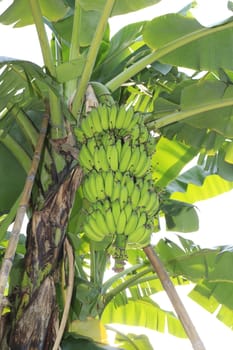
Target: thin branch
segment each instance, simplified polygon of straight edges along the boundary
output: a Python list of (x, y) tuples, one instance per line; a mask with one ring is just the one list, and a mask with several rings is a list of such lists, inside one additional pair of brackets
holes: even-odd
[(49, 116), (48, 109), (44, 115), (42, 122), (41, 129), (38, 139), (30, 169), (25, 184), (20, 201), (12, 231), (8, 246), (6, 250), (0, 272), (0, 314), (1, 316), (4, 305), (4, 294), (7, 284), (10, 272), (12, 267), (15, 254), (17, 247), (20, 232), (24, 218), (27, 208), (38, 167), (39, 166), (40, 158), (44, 143), (47, 131)]
[(74, 259), (72, 247), (67, 238), (66, 237), (64, 244), (64, 249), (67, 255), (68, 260), (69, 272), (68, 280), (68, 284), (66, 292), (65, 304), (61, 321), (59, 328), (54, 345), (52, 350), (58, 350), (64, 333), (66, 324), (68, 319), (71, 302), (72, 298), (74, 282), (74, 278), (75, 274), (74, 269)]
[(74, 116), (77, 116), (80, 110), (82, 102), (87, 86), (88, 82), (89, 82), (99, 49), (106, 27), (108, 20), (115, 2), (115, 0), (107, 0), (104, 8), (102, 14), (91, 43), (88, 53), (85, 66), (78, 86), (77, 91), (74, 97), (72, 107), (72, 112)]
[(5, 238), (7, 231), (8, 228), (13, 221), (16, 215), (18, 206), (19, 206), (21, 196), (20, 194), (11, 208), (7, 215), (4, 219), (0, 224), (0, 241), (1, 241)]
[(161, 262), (157, 255), (151, 246), (148, 246), (143, 249), (160, 280), (180, 320), (183, 326), (186, 333), (189, 338), (194, 350), (205, 350), (204, 344), (202, 342), (183, 304), (177, 292)]

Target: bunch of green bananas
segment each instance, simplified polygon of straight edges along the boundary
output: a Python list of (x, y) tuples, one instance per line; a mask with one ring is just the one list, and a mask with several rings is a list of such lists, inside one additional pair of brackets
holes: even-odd
[(91, 204), (87, 212), (83, 227), (84, 233), (93, 241), (98, 242), (103, 241), (108, 235), (112, 244), (115, 261), (115, 270), (119, 271), (123, 268), (124, 262), (127, 258), (125, 251), (128, 248), (137, 248), (145, 246), (150, 243), (150, 237), (153, 230), (153, 221), (159, 206), (158, 196), (155, 190), (151, 176), (151, 156), (155, 149), (155, 141), (144, 124), (142, 117), (131, 108), (127, 110), (123, 105), (119, 109), (116, 105), (109, 107), (102, 105), (92, 110), (82, 121), (80, 127), (75, 130), (77, 139), (80, 144), (79, 162), (85, 174), (82, 186), (83, 195)]

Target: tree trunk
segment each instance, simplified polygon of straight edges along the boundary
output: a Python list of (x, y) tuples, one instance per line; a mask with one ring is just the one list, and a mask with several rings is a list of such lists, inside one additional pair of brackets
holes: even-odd
[(56, 299), (55, 283), (59, 278), (59, 266), (62, 258), (63, 246), (70, 211), (72, 207), (75, 194), (82, 180), (82, 172), (80, 168), (76, 166), (67, 176), (63, 183), (46, 198), (45, 203), (42, 209), (34, 212), (28, 225), (27, 234), (27, 250), (24, 261), (25, 265), (23, 278), (17, 305), (16, 316), (15, 314), (13, 329), (10, 336), (10, 348), (13, 350), (47, 350), (52, 349), (56, 336), (59, 319), (59, 314)]

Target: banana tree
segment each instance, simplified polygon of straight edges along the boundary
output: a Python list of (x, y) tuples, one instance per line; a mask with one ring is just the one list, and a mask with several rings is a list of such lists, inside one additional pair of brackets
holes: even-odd
[[(1, 163), (0, 214), (1, 269), (0, 278), (1, 316), (0, 331), (2, 349), (72, 349), (81, 346), (85, 349), (110, 349), (104, 324), (119, 323), (147, 327), (164, 333), (167, 323), (169, 332), (178, 337), (185, 337), (185, 332), (176, 314), (166, 312), (150, 297), (163, 289), (161, 275), (155, 273), (143, 250), (148, 242), (127, 250), (127, 265), (112, 272), (112, 239), (109, 235), (97, 243), (85, 231), (85, 218), (90, 215), (91, 198), (86, 198), (83, 183), (87, 175), (81, 154), (84, 121), (98, 105), (108, 110), (128, 110), (139, 116), (155, 142), (150, 145), (152, 156), (150, 173), (160, 206), (153, 212), (153, 237), (158, 232), (161, 217), (165, 218), (167, 229), (183, 233), (198, 230), (198, 216), (194, 203), (233, 189), (233, 178), (232, 63), (231, 43), (233, 38), (233, 23), (231, 19), (213, 28), (205, 28), (185, 13), (168, 15), (128, 25), (110, 38), (109, 18), (156, 4), (159, 0), (142, 0), (134, 3), (110, 0), (96, 2), (92, 0), (56, 0), (48, 2), (40, 0), (15, 0), (0, 17), (1, 23), (17, 27), (35, 24), (44, 61), (43, 68), (31, 62), (1, 57), (0, 94), (0, 151)], [(190, 241), (179, 236), (179, 245), (165, 238), (152, 247), (163, 263), (173, 285), (196, 284), (190, 296), (213, 313), (218, 309), (217, 317), (232, 328), (232, 274), (228, 267), (232, 259), (232, 248), (218, 247), (214, 249), (202, 249)], [(152, 349), (149, 339), (121, 335), (121, 345), (126, 349)], [(28, 217), (27, 234), (19, 234), (24, 214)], [(182, 73), (178, 67), (193, 68), (193, 76)], [(14, 222), (12, 232), (8, 232), (8, 226)], [(191, 160), (193, 166), (183, 171)], [(48, 38), (47, 27), (52, 34)]]

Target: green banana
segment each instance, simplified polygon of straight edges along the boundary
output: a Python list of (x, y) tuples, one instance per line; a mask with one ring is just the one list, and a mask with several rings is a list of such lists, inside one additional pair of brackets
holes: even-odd
[(153, 232), (154, 226), (155, 225), (147, 224), (146, 223), (145, 228), (144, 235), (142, 235), (139, 241), (140, 246), (143, 247), (144, 247), (150, 244), (151, 240), (151, 236)]
[(99, 172), (102, 170), (100, 162), (99, 152), (99, 148), (96, 148), (96, 150), (93, 155), (92, 157), (93, 157), (94, 162), (94, 166), (98, 173)]
[(119, 218), (121, 211), (120, 204), (118, 200), (115, 200), (117, 201), (112, 202), (112, 212), (115, 224), (115, 226), (116, 226), (119, 219)]
[(127, 188), (129, 197), (131, 197), (133, 191), (135, 186), (134, 179), (129, 175), (130, 176), (126, 178), (126, 180), (125, 184)]
[(115, 145), (109, 145), (107, 148), (107, 157), (110, 168), (114, 171), (117, 171), (118, 169), (118, 153)]
[(141, 154), (140, 149), (139, 147), (133, 147), (132, 150), (132, 154), (129, 162), (128, 169), (130, 171), (133, 173), (134, 173), (135, 169), (138, 165), (138, 164), (140, 157)]
[(155, 153), (156, 143), (156, 138), (153, 136), (151, 134), (147, 141), (145, 145), (146, 145), (147, 153), (150, 156), (154, 154)]
[(126, 110), (124, 106), (122, 106), (118, 109), (117, 118), (116, 116), (116, 121), (115, 125), (116, 129), (120, 129), (120, 131), (123, 127), (124, 122), (125, 124), (125, 120), (127, 116)]
[(141, 120), (141, 115), (138, 113), (134, 113), (132, 109), (132, 113), (131, 111), (132, 115), (131, 120), (128, 126), (127, 127), (128, 130), (132, 130), (138, 122), (139, 124)]
[(127, 220), (126, 214), (124, 210), (123, 209), (120, 213), (118, 221), (116, 227), (117, 234), (123, 234), (126, 226)]
[(140, 131), (139, 135), (138, 140), (140, 144), (147, 143), (148, 140), (150, 136), (150, 134), (147, 128), (144, 124), (140, 124)]
[(82, 119), (81, 125), (80, 127), (84, 134), (87, 138), (91, 138), (92, 137), (94, 133), (92, 129), (90, 128), (89, 123), (88, 117), (86, 117)]
[(109, 231), (111, 234), (115, 234), (116, 232), (116, 227), (113, 215), (112, 209), (111, 208), (106, 211), (106, 221)]
[(101, 133), (103, 130), (99, 113), (98, 114), (97, 108), (93, 108), (90, 113), (88, 117), (90, 121), (89, 124), (93, 126), (94, 135), (96, 133)]
[(88, 140), (86, 144), (87, 147), (89, 151), (92, 156), (92, 158), (96, 150), (97, 146), (96, 139), (93, 137), (89, 139)]
[(106, 195), (105, 196), (105, 191), (104, 180), (101, 173), (96, 173), (95, 179), (96, 189), (97, 195), (99, 200), (101, 200), (105, 199)]
[(121, 185), (120, 181), (118, 181), (114, 180), (114, 182), (112, 194), (111, 199), (112, 201), (119, 200), (121, 191)]
[(147, 216), (145, 212), (141, 212), (138, 218), (138, 221), (137, 226), (139, 226), (139, 227), (146, 224), (147, 222)]
[(82, 129), (78, 127), (75, 127), (74, 129), (74, 133), (76, 137), (78, 142), (83, 143), (86, 141), (86, 136)]
[(115, 181), (119, 181), (122, 185), (122, 182), (123, 176), (121, 172), (117, 171), (113, 173), (115, 174), (114, 175)]
[(137, 226), (138, 222), (138, 216), (136, 212), (134, 211), (132, 211), (132, 213), (126, 224), (124, 233), (129, 237), (135, 230)]
[(106, 105), (99, 105), (97, 109), (97, 113), (99, 114), (99, 119), (101, 123), (102, 129), (103, 130), (105, 131), (108, 130), (109, 126), (109, 118), (108, 109)]
[(127, 221), (127, 223), (132, 214), (133, 208), (132, 209), (132, 204), (129, 202), (127, 202), (124, 208), (125, 213), (126, 215)]
[(114, 178), (113, 173), (110, 169), (109, 171), (105, 173), (104, 184), (105, 182), (105, 193), (107, 197), (111, 198), (112, 196), (114, 184)]
[(92, 170), (94, 165), (92, 156), (89, 151), (86, 145), (84, 144), (81, 149), (79, 153), (79, 162), (85, 173), (86, 172)]
[(122, 129), (126, 129), (129, 130), (133, 127), (130, 127), (131, 124), (134, 116), (134, 111), (132, 107), (130, 107), (127, 111), (126, 109), (125, 115), (125, 119), (122, 126)]
[(107, 158), (106, 152), (103, 146), (101, 145), (98, 150), (98, 152), (97, 150), (99, 160), (100, 168), (103, 171), (109, 171), (109, 164)]
[(131, 146), (128, 140), (123, 144), (122, 149), (121, 156), (119, 162), (119, 170), (122, 172), (124, 172), (128, 170), (131, 157), (132, 153)]
[(101, 211), (100, 209), (98, 210), (96, 210), (94, 214), (95, 214), (96, 222), (97, 222), (99, 226), (101, 231), (103, 232), (104, 236), (108, 235), (110, 234), (109, 229), (107, 225), (106, 220), (104, 215)]
[(85, 234), (87, 234), (88, 238), (94, 241), (102, 241), (104, 238), (105, 237), (99, 226), (99, 225), (96, 220), (92, 217), (91, 216), (87, 219), (89, 220), (85, 222), (83, 228)]
[(144, 236), (146, 228), (145, 225), (141, 225), (143, 226), (137, 226), (128, 237), (128, 243), (131, 244), (129, 243), (134, 243), (134, 244), (138, 242), (141, 238), (142, 237)]
[(121, 155), (122, 147), (122, 140), (120, 139), (119, 138), (116, 142), (115, 146), (116, 146), (117, 151), (118, 155), (118, 159), (120, 159)]
[(130, 197), (131, 199), (132, 207), (135, 209), (138, 205), (140, 198), (141, 195), (139, 186), (136, 184), (135, 183), (134, 188), (132, 192)]
[(137, 165), (135, 169), (134, 170), (134, 175), (137, 177), (141, 177), (147, 173), (148, 169), (150, 166), (151, 160), (147, 155), (145, 151), (144, 150), (140, 152), (140, 157)]
[(84, 199), (85, 198), (89, 201), (93, 203), (95, 203), (98, 197), (97, 194), (95, 180), (95, 174), (94, 176), (92, 171), (91, 174), (90, 172), (88, 177), (87, 175), (84, 179), (83, 188)]
[(138, 141), (140, 133), (140, 129), (139, 125), (135, 125), (135, 127), (131, 130), (130, 135), (132, 142), (132, 144), (136, 144), (134, 143), (138, 144)]
[(140, 198), (138, 202), (138, 206), (140, 207), (144, 207), (145, 209), (147, 206), (148, 201), (149, 203), (150, 197), (150, 193), (148, 189), (147, 183), (145, 183), (145, 184), (141, 189), (140, 194)]
[(156, 214), (159, 209), (159, 198), (158, 194), (154, 191), (150, 191), (150, 198), (146, 206), (146, 210), (148, 214), (153, 216), (154, 215)]
[(126, 186), (121, 186), (120, 194), (119, 199), (119, 201), (121, 209), (123, 209), (128, 201), (128, 191)]
[(109, 145), (113, 145), (115, 142), (115, 138), (114, 136), (109, 134), (110, 133), (104, 133), (100, 135), (100, 140), (101, 146), (102, 144), (104, 148), (107, 153), (107, 149)]
[(110, 131), (111, 129), (115, 129), (116, 125), (116, 122), (118, 113), (118, 109), (116, 105), (112, 105), (114, 106), (110, 106), (112, 107), (108, 109), (109, 126)]

